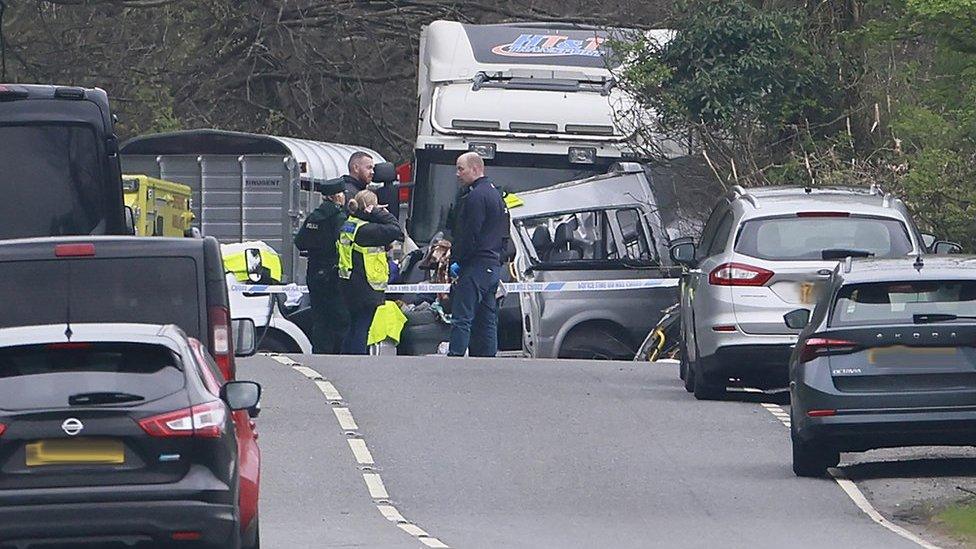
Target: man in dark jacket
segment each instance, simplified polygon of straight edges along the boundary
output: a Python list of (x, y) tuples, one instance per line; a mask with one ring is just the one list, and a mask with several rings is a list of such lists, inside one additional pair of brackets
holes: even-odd
[(345, 204), (359, 192), (366, 189), (373, 178), (374, 172), (374, 160), (370, 154), (362, 151), (357, 151), (350, 156), (347, 166), (349, 174), (341, 177), (344, 185)]
[(496, 294), (500, 278), (504, 242), (509, 230), (505, 204), (500, 193), (486, 176), (483, 160), (475, 152), (467, 152), (458, 158), (456, 164), (458, 180), (463, 189), (456, 226), (453, 232), (452, 259), (459, 267), (451, 302), (452, 326), (448, 355), (463, 356), (467, 350), (470, 356), (495, 357), (497, 350), (497, 307)]
[(318, 189), (325, 198), (318, 208), (308, 215), (294, 239), (295, 246), (300, 250), (307, 253), (308, 261), (306, 282), (309, 289), (313, 322), (311, 342), (315, 354), (339, 354), (349, 323), (349, 315), (339, 291), (337, 265), (338, 261), (337, 242), (341, 228), (347, 219), (345, 208), (344, 188), (342, 179), (334, 179), (320, 185)]

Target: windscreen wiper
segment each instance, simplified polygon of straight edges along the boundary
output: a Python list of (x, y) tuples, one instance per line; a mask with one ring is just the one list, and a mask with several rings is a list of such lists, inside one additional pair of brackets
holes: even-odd
[(958, 320), (976, 320), (976, 316), (948, 314), (930, 313), (932, 314), (913, 314), (913, 322), (917, 324), (947, 322)]
[(80, 393), (69, 396), (69, 405), (90, 405), (120, 403), (139, 401), (145, 400), (144, 396), (121, 392), (90, 392), (86, 393)]

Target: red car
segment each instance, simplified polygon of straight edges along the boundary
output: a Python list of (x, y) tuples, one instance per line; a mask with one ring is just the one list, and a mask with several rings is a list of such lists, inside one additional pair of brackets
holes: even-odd
[[(260, 478), (260, 450), (257, 443), (258, 434), (256, 430), (256, 423), (247, 410), (240, 410), (232, 412), (238, 446), (238, 463), (240, 483), (239, 502), (242, 546), (245, 549), (258, 549), (260, 545), (259, 520), (258, 510)], [(215, 396), (220, 396), (220, 388), (225, 382), (222, 371), (200, 342), (194, 338), (188, 338), (193, 354), (197, 361), (205, 386)]]

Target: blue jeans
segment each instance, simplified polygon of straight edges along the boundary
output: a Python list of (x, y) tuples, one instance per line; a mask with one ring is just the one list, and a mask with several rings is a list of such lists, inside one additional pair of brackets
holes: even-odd
[(348, 331), (342, 345), (342, 354), (357, 355), (367, 355), (367, 343), (369, 331), (375, 314), (375, 307), (366, 307), (350, 311), (350, 323)]
[(488, 263), (473, 263), (462, 267), (451, 298), (452, 324), (448, 356), (463, 356), (467, 350), (469, 356), (486, 357), (494, 357), (497, 352), (497, 306), (496, 293), (500, 279), (500, 265)]

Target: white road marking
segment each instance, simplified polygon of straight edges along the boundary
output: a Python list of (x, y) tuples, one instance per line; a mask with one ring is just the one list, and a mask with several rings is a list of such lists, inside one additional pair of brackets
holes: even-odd
[(299, 364), (288, 357), (279, 355), (270, 355), (269, 357), (274, 360), (284, 365), (288, 366), (292, 366), (297, 364)]
[(348, 431), (353, 431), (358, 430), (358, 426), (348, 408), (340, 407), (333, 407), (332, 409), (340, 425), (341, 429)]
[[(363, 473), (363, 478), (371, 497), (376, 503), (376, 507), (387, 520), (395, 523), (402, 530), (413, 536), (426, 547), (438, 549), (450, 549), (449, 545), (430, 535), (420, 527), (405, 519), (397, 509), (386, 501), (390, 497), (379, 473)], [(326, 398), (331, 401), (342, 401), (342, 397), (334, 385), (314, 370), (284, 357), (272, 356), (272, 358), (290, 366), (295, 370), (314, 382)], [(348, 443), (359, 465), (374, 465), (374, 459), (363, 438), (347, 438)], [(358, 427), (348, 407), (333, 405), (332, 409), (342, 429), (348, 431), (357, 431)], [(284, 362), (279, 358), (283, 358), (289, 362)]]
[(928, 542), (913, 533), (890, 521), (883, 517), (872, 505), (856, 485), (855, 483), (845, 477), (842, 471), (838, 469), (832, 468), (828, 470), (830, 475), (840, 486), (856, 505), (875, 522), (898, 535), (915, 543), (926, 549), (939, 549), (939, 547)]
[[(940, 549), (939, 546), (933, 544), (883, 517), (873, 506), (855, 483), (845, 477), (843, 471), (838, 468), (829, 468), (828, 473), (843, 490), (848, 497), (866, 514), (875, 522), (892, 532), (926, 549)], [(762, 407), (771, 413), (787, 427), (791, 427), (791, 421), (788, 413), (779, 406), (762, 402)]]
[(358, 463), (362, 465), (374, 465), (374, 460), (366, 444), (365, 440), (356, 438), (349, 438), (347, 441)]
[(404, 518), (394, 506), (381, 504), (376, 506), (380, 512), (388, 520), (392, 522), (407, 522)]
[(409, 534), (418, 537), (430, 537), (424, 530), (417, 526), (411, 523), (398, 523), (397, 526)]
[(343, 400), (340, 394), (331, 382), (322, 380), (316, 380), (315, 383), (328, 400)]
[(386, 499), (390, 497), (385, 487), (379, 474), (375, 473), (364, 473), (363, 477), (371, 497), (374, 499)]
[(322, 376), (316, 371), (310, 368), (300, 365), (296, 365), (292, 368), (302, 374), (309, 379), (313, 380), (317, 380), (322, 379)]
[(439, 549), (449, 549), (449, 546), (440, 541), (439, 539), (431, 537), (419, 537), (419, 541), (428, 547)]

